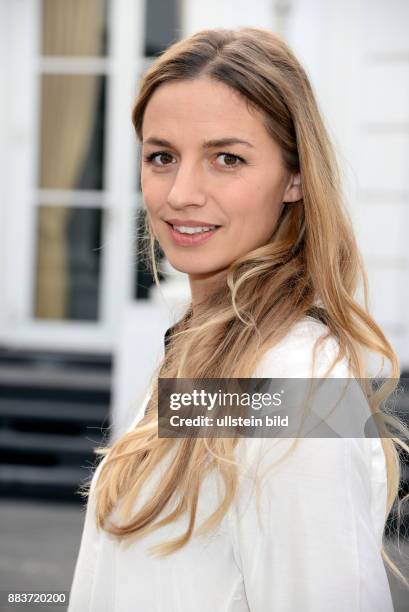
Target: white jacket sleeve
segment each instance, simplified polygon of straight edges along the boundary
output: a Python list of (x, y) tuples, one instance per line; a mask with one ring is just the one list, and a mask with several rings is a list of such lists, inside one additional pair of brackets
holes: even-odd
[[(380, 551), (381, 537), (374, 523), (371, 507), (372, 486), (370, 455), (381, 441), (366, 439), (313, 438), (298, 440), (298, 445), (284, 462), (268, 471), (261, 482), (260, 504), (258, 509), (254, 490), (235, 507), (233, 526), (236, 558), (242, 572), (250, 612), (264, 612), (268, 610), (283, 612), (298, 610), (305, 612), (393, 612), (390, 590)], [(279, 455), (275, 452), (267, 452), (262, 461), (265, 466)], [(286, 449), (293, 440), (288, 439), (282, 442)]]
[[(295, 447), (280, 464), (275, 462), (294, 442), (294, 438), (245, 440), (252, 456), (262, 457), (259, 464), (260, 484), (259, 496), (248, 478), (229, 515), (236, 561), (241, 570), (250, 611), (305, 612), (394, 612), (389, 585), (381, 554), (382, 535), (386, 512), (387, 471), (380, 438), (299, 438)], [(309, 377), (313, 344), (320, 326), (313, 323), (309, 329), (294, 331), (290, 350), (287, 342), (284, 351), (275, 350), (266, 356), (256, 375), (260, 377)], [(338, 344), (332, 338), (323, 344), (318, 362), (319, 366), (318, 377), (332, 362)], [(348, 377), (348, 365), (345, 359), (338, 367), (335, 376)]]

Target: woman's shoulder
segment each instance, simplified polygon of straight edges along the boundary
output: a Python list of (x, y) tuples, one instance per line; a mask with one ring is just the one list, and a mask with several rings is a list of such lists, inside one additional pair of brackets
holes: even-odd
[[(290, 377), (305, 378), (313, 376), (318, 377), (324, 374), (329, 366), (336, 359), (339, 349), (339, 342), (324, 323), (310, 316), (306, 315), (294, 324), (281, 340), (263, 354), (254, 373), (254, 377)], [(336, 365), (331, 374), (340, 377), (349, 377), (349, 364), (346, 355)], [(313, 369), (313, 354), (316, 343), (317, 347), (315, 367)]]

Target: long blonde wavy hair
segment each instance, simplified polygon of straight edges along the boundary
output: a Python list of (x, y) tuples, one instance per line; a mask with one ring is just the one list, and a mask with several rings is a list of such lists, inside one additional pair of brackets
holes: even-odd
[[(239, 476), (235, 456), (236, 438), (165, 439), (157, 436), (158, 378), (250, 378), (265, 352), (282, 339), (296, 322), (307, 314), (323, 322), (329, 329), (326, 337), (333, 335), (339, 343), (339, 353), (334, 364), (347, 355), (353, 374), (360, 379), (369, 379), (364, 351), (374, 352), (391, 363), (390, 378), (373, 393), (366, 392), (373, 412), (395, 388), (400, 375), (398, 359), (390, 343), (369, 313), (366, 272), (355, 239), (351, 222), (345, 207), (337, 161), (306, 73), (282, 37), (267, 30), (247, 27), (236, 30), (218, 29), (204, 30), (174, 44), (158, 57), (142, 78), (131, 118), (138, 138), (141, 142), (144, 112), (154, 91), (163, 83), (207, 76), (225, 84), (240, 93), (249, 106), (262, 111), (268, 132), (281, 149), (286, 169), (301, 173), (302, 199), (284, 207), (268, 243), (242, 256), (231, 264), (226, 273), (226, 282), (196, 308), (192, 319), (192, 304), (174, 327), (168, 349), (152, 377), (152, 393), (143, 418), (135, 428), (124, 435), (111, 446), (97, 449), (97, 454), (104, 456), (95, 489), (97, 525), (116, 536), (142, 536), (187, 514), (187, 530), (179, 537), (155, 546), (156, 554), (167, 555), (184, 546), (194, 533), (200, 487), (207, 473), (215, 469), (224, 484), (224, 496), (217, 508), (196, 531), (204, 534), (219, 523), (235, 497)], [(381, 438), (386, 460), (388, 481), (387, 514), (398, 499), (400, 476), (399, 449), (409, 449), (399, 436)], [(134, 515), (132, 507), (144, 483), (161, 460), (170, 455), (171, 460), (158, 488)], [(147, 215), (145, 237), (149, 246), (150, 264), (158, 286), (158, 246)], [(119, 524), (108, 520), (110, 513), (120, 505), (124, 521)], [(394, 573), (405, 579), (382, 547), (382, 554)], [(361, 283), (363, 288), (364, 307), (354, 298)], [(403, 424), (398, 422), (399, 431), (408, 434)]]

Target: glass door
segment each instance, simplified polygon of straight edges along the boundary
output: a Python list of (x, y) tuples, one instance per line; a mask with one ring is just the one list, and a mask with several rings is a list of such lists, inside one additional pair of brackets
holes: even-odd
[(10, 57), (16, 52), (15, 65), (9, 68), (12, 81), (9, 103), (16, 104), (15, 121), (26, 133), (13, 158), (9, 154), (9, 168), (18, 167), (18, 176), (9, 172), (7, 195), (4, 203), (7, 208), (7, 254), (4, 270), (6, 288), (0, 330), (0, 343), (83, 351), (107, 351), (111, 349), (124, 304), (133, 298), (133, 286), (136, 266), (133, 227), (141, 201), (136, 187), (138, 159), (130, 117), (138, 77), (144, 66), (144, 1), (132, 0), (26, 0), (19, 3), (7, 2), (8, 27), (12, 29)]

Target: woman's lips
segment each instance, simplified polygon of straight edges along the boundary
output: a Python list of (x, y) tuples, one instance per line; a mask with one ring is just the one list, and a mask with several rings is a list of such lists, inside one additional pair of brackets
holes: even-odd
[(174, 243), (180, 246), (194, 246), (199, 245), (209, 240), (221, 227), (217, 227), (213, 230), (209, 230), (201, 233), (191, 234), (185, 234), (181, 233), (174, 229), (172, 225), (166, 222), (165, 222), (169, 229), (170, 234)]

